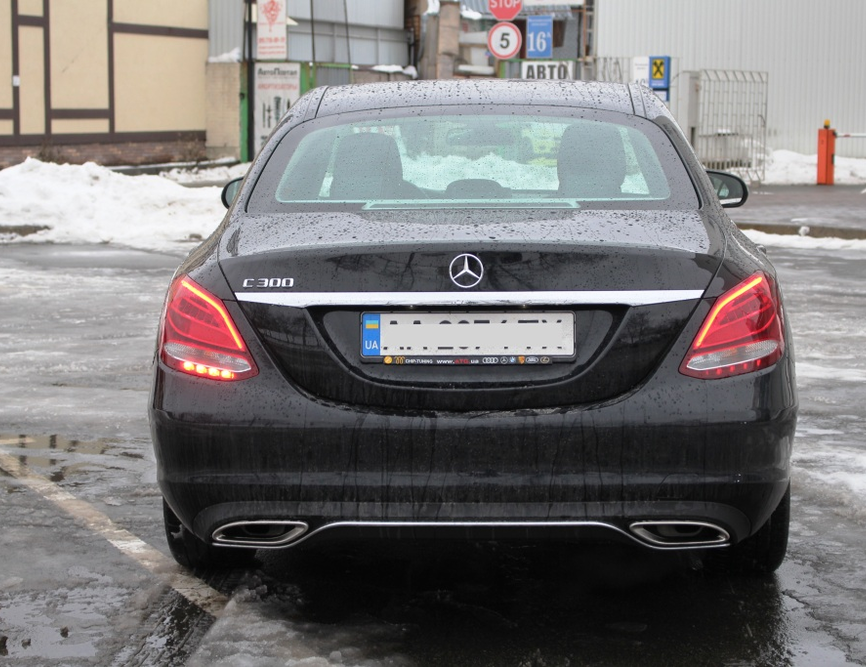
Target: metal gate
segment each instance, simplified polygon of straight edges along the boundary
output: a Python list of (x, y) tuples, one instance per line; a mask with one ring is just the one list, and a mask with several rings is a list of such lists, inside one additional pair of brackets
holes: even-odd
[(758, 72), (731, 70), (701, 70), (699, 74), (696, 129), (692, 141), (699, 158), (707, 168), (736, 172), (748, 180), (760, 182), (765, 178), (767, 151), (766, 147), (768, 76), (767, 72)]

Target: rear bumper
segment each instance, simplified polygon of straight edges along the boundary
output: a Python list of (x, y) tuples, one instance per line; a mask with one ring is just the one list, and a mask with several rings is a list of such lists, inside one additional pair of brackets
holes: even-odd
[(635, 521), (703, 521), (725, 532), (733, 544), (756, 532), (767, 519), (788, 487), (797, 408), (792, 371), (787, 359), (764, 372), (712, 382), (684, 379), (674, 387), (650, 381), (637, 392), (605, 405), (567, 409), (472, 413), (420, 413), (369, 411), (307, 398), (281, 382), (276, 393), (263, 381), (216, 385), (158, 368), (151, 422), (162, 493), (182, 522), (200, 538), (209, 541), (227, 524), (252, 521), (288, 521), (307, 526), (297, 538), (282, 547), (333, 537), (452, 537), (460, 539), (635, 539)]
[(534, 510), (543, 511), (543, 507), (492, 506), (488, 504), (471, 506), (439, 505), (435, 516), (420, 517), (416, 507), (406, 504), (392, 504), (369, 513), (360, 511), (353, 520), (339, 515), (323, 515), (320, 503), (264, 502), (231, 502), (210, 506), (197, 515), (193, 524), (193, 531), (217, 544), (253, 548), (286, 548), (308, 543), (350, 540), (483, 540), (535, 542), (545, 540), (595, 542), (633, 542), (659, 550), (720, 547), (730, 544), (736, 535), (748, 535), (749, 523), (747, 517), (734, 508), (714, 503), (576, 503), (557, 507), (564, 518), (530, 516)]

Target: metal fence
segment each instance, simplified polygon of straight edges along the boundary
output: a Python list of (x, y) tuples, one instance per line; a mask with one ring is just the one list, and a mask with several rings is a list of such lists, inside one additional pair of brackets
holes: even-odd
[(580, 61), (579, 78), (583, 80), (591, 80), (621, 83), (631, 82), (632, 66), (632, 57), (595, 57), (593, 58), (585, 58)]
[(763, 181), (765, 176), (767, 152), (766, 143), (767, 125), (768, 73), (732, 70), (700, 70), (698, 98), (697, 130), (694, 146), (701, 161), (709, 168), (735, 172), (752, 181)]

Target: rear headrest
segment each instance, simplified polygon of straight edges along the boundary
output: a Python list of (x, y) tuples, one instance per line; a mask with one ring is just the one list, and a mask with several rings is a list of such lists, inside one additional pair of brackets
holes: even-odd
[(617, 126), (598, 122), (586, 122), (569, 126), (562, 135), (558, 157), (559, 193), (564, 196), (581, 198), (614, 197), (622, 194), (622, 185), (627, 172), (623, 138)]
[(359, 133), (346, 136), (341, 139), (336, 151), (333, 178), (330, 190), (330, 198), (349, 200), (368, 200), (398, 198), (396, 189), (403, 181), (403, 168), (397, 145), (394, 139), (388, 135), (377, 133)]

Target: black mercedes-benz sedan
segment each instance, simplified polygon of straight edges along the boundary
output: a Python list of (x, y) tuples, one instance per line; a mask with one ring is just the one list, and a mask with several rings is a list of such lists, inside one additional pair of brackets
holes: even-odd
[(159, 331), (150, 414), (168, 542), (177, 561), (191, 567), (243, 564), (258, 549), (294, 547), (349, 539), (622, 540), (658, 550), (694, 549), (712, 568), (771, 573), (784, 559), (788, 538), (791, 450), (798, 410), (791, 339), (776, 272), (763, 251), (740, 233), (723, 210), (746, 201), (746, 185), (734, 176), (704, 170), (665, 106), (645, 87), (605, 83), (465, 80), (409, 82), (316, 88), (302, 97), (283, 119), (242, 181), (230, 183), (222, 194), (229, 211), (219, 227), (178, 269), (168, 292)]

